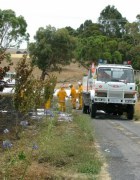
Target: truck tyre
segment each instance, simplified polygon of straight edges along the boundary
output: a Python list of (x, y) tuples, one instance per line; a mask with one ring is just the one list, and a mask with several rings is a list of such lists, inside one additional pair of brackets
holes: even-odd
[(84, 103), (83, 106), (83, 114), (88, 114), (88, 112), (89, 106), (86, 106)]
[(92, 103), (91, 105), (90, 114), (91, 118), (95, 118), (96, 117), (96, 113), (97, 109), (96, 104)]
[(132, 120), (134, 115), (134, 106), (132, 105), (128, 105), (127, 108), (127, 118), (128, 120)]

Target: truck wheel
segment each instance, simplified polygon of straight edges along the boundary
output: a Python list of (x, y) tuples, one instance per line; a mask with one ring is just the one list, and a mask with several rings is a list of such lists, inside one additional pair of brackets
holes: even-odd
[(96, 104), (92, 103), (91, 105), (90, 114), (91, 118), (95, 118), (96, 117), (96, 113), (97, 109)]
[(134, 106), (132, 105), (128, 105), (127, 108), (127, 118), (128, 120), (132, 120), (134, 115)]
[(88, 114), (89, 106), (86, 106), (84, 103), (83, 108), (83, 114)]

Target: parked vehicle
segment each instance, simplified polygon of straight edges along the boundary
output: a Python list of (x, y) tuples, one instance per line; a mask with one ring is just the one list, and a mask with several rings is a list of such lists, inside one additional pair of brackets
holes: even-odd
[(0, 92), (2, 92), (5, 86), (6, 88), (7, 84), (5, 81), (1, 80), (0, 81)]
[(129, 120), (133, 119), (134, 113), (134, 107), (137, 100), (137, 87), (134, 78), (134, 70), (131, 65), (106, 64), (100, 64), (94, 69), (96, 70), (92, 72), (90, 68), (88, 75), (83, 77), (83, 113), (90, 113), (91, 117), (95, 119), (97, 110), (103, 110), (105, 113), (117, 115), (121, 115), (125, 112), (126, 112), (127, 118)]
[(7, 72), (6, 73), (6, 74), (3, 79), (4, 82), (6, 82), (6, 87), (13, 87), (15, 84), (15, 77), (16, 73), (15, 72), (11, 72), (9, 71)]

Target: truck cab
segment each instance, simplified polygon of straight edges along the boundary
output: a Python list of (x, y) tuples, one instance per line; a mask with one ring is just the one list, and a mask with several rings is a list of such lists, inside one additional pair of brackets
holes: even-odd
[(108, 114), (121, 115), (125, 112), (127, 116), (127, 119), (133, 119), (134, 113), (134, 106), (137, 100), (137, 94), (136, 85), (134, 79), (134, 71), (131, 65), (106, 64), (101, 64), (96, 67), (96, 71), (90, 76), (89, 75), (84, 79), (83, 77), (83, 86), (85, 87), (83, 93), (83, 113), (87, 113), (86, 112), (90, 113), (91, 117), (94, 118), (96, 117), (96, 113), (98, 110), (102, 110), (106, 113)]

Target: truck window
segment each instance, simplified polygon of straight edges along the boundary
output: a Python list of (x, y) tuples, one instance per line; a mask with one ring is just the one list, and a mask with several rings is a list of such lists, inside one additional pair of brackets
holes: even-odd
[(134, 81), (134, 77), (133, 70), (129, 68), (130, 69), (126, 68), (99, 68), (97, 74), (97, 79), (98, 81), (102, 81), (109, 82), (107, 81), (124, 82), (133, 83)]
[(111, 69), (109, 68), (99, 68), (98, 71), (97, 76), (97, 80), (100, 81), (105, 81), (106, 82), (111, 80)]
[(134, 78), (133, 71), (132, 69), (122, 68), (116, 68), (114, 69), (113, 67), (112, 72), (112, 79), (115, 79), (119, 81), (124, 82), (133, 83), (134, 82)]

